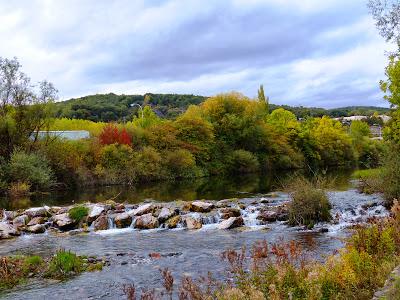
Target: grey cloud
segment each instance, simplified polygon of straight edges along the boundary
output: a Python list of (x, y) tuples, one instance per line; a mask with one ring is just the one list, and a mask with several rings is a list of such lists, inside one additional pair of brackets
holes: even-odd
[[(369, 15), (364, 0), (351, 1), (341, 0), (333, 7), (311, 10), (301, 10), (295, 5), (279, 5), (270, 0), (243, 7), (235, 4), (231, 1), (163, 1), (159, 0), (145, 1), (130, 1), (126, 0), (112, 1), (100, 0), (46, 2), (38, 0), (12, 2), (0, 0), (0, 14), (11, 11), (20, 12), (23, 16), (16, 28), (15, 35), (24, 34), (35, 51), (42, 50), (52, 56), (64, 53), (60, 58), (68, 62), (58, 67), (50, 65), (46, 66), (49, 74), (55, 74), (61, 94), (66, 96), (96, 92), (99, 86), (136, 81), (148, 84), (164, 82), (169, 83), (201, 80), (196, 88), (201, 94), (215, 93), (217, 88), (240, 91), (253, 96), (259, 83), (267, 83), (272, 96), (282, 102), (295, 104), (330, 106), (358, 103), (364, 99), (376, 103), (380, 102), (376, 98), (379, 93), (377, 86), (352, 87), (352, 82), (358, 78), (375, 79), (382, 74), (368, 74), (359, 69), (354, 69), (354, 73), (334, 76), (330, 83), (318, 86), (295, 99), (289, 92), (299, 78), (292, 78), (289, 66), (305, 59), (326, 59), (370, 42), (371, 36), (366, 32), (352, 32), (352, 26)], [(204, 76), (209, 76), (211, 81), (217, 75), (244, 71), (249, 71), (240, 82), (228, 82), (210, 87), (204, 82)], [(23, 56), (22, 60), (29, 60), (35, 65), (36, 52), (30, 57)], [(178, 84), (170, 92), (178, 93), (186, 89)], [(330, 37), (329, 33), (338, 29), (345, 29), (337, 34)], [(315, 6), (320, 4), (319, 0), (315, 0)]]

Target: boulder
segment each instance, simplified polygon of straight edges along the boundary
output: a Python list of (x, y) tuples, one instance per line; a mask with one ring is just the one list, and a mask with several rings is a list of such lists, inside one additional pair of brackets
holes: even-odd
[(375, 207), (379, 204), (376, 202), (369, 202), (367, 203), (366, 203), (362, 205), (362, 209), (367, 210), (370, 208)]
[(14, 211), (8, 211), (4, 210), (3, 213), (3, 218), (5, 221), (9, 221), (15, 218), (16, 216), (17, 218), (17, 213)]
[(278, 213), (274, 211), (261, 211), (257, 217), (257, 219), (262, 221), (265, 222), (273, 222), (277, 221), (278, 217)]
[(125, 209), (125, 205), (123, 204), (118, 204), (115, 206), (115, 210), (120, 211), (124, 210)]
[(32, 208), (25, 210), (24, 214), (28, 215), (30, 218), (39, 217), (45, 217), (48, 213), (45, 207), (36, 207)]
[(5, 239), (20, 235), (20, 232), (10, 224), (4, 222), (0, 222), (0, 239)]
[(29, 221), (29, 217), (26, 215), (20, 215), (13, 219), (12, 223), (15, 228), (20, 228), (25, 226)]
[(76, 223), (72, 218), (70, 218), (68, 213), (62, 213), (64, 214), (55, 215), (53, 216), (53, 220), (56, 226), (58, 227), (62, 230), (66, 230), (71, 229), (75, 227)]
[(54, 206), (52, 207), (51, 207), (49, 211), (51, 215), (52, 214), (61, 214), (66, 212), (69, 210), (65, 207)]
[(142, 229), (153, 229), (158, 227), (159, 225), (158, 219), (154, 217), (151, 213), (149, 213), (137, 217), (135, 223), (135, 228)]
[(187, 229), (198, 229), (202, 228), (202, 223), (198, 220), (192, 217), (189, 216), (185, 218), (185, 222)]
[(230, 229), (242, 226), (244, 225), (244, 222), (242, 217), (231, 217), (221, 222), (218, 226), (219, 229)]
[(43, 217), (36, 217), (32, 219), (31, 219), (27, 225), (30, 226), (41, 224), (44, 224), (45, 222), (45, 218)]
[(44, 225), (42, 224), (35, 224), (37, 225), (28, 226), (27, 230), (28, 232), (37, 234), (40, 233), (44, 233), (46, 230)]
[(178, 224), (181, 220), (181, 216), (177, 215), (175, 216), (174, 216), (170, 218), (166, 221), (166, 224), (167, 228), (176, 228)]
[(232, 200), (230, 199), (222, 199), (224, 200), (219, 200), (218, 203), (217, 201), (215, 206), (218, 208), (222, 208), (229, 207), (230, 203), (231, 205)]
[(115, 216), (114, 221), (115, 224), (117, 228), (125, 228), (130, 226), (132, 222), (132, 218), (128, 213), (124, 212), (125, 213), (120, 213)]
[(241, 214), (240, 209), (236, 208), (232, 208), (228, 207), (227, 208), (223, 208), (220, 210), (220, 214), (222, 219), (229, 219), (231, 217), (237, 217), (241, 216)]
[(246, 210), (246, 205), (243, 203), (239, 203), (238, 205), (240, 209), (244, 210), (245, 208)]
[(150, 204), (145, 204), (141, 205), (137, 208), (130, 211), (128, 213), (131, 217), (134, 216), (139, 216), (153, 212), (154, 208), (153, 204), (149, 203)]
[(200, 201), (195, 201), (191, 203), (190, 210), (194, 212), (209, 212), (214, 208), (214, 204), (208, 202)]
[(104, 206), (98, 205), (94, 205), (90, 207), (88, 217), (88, 222), (90, 223), (92, 222), (100, 216), (105, 210)]
[(106, 215), (101, 215), (92, 223), (95, 231), (100, 230), (107, 230), (108, 228), (108, 219)]
[(158, 216), (158, 219), (160, 223), (161, 223), (165, 221), (175, 215), (176, 213), (175, 211), (169, 208), (165, 207), (163, 207), (160, 212)]

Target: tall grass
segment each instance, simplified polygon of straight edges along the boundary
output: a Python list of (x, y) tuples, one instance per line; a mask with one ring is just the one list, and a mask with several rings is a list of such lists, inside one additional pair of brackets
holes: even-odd
[(325, 188), (328, 184), (327, 182), (317, 178), (313, 181), (307, 179), (303, 177), (298, 177), (291, 182), (288, 186), (289, 191), (292, 201), (289, 206), (289, 224), (293, 226), (302, 225), (312, 228), (316, 222), (328, 221), (332, 218), (330, 212), (331, 206)]

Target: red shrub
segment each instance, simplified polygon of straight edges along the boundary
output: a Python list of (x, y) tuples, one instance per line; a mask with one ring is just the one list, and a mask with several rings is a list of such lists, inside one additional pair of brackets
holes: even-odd
[(124, 127), (119, 134), (119, 144), (124, 144), (129, 146), (133, 145), (132, 144), (131, 136), (128, 133)]
[(107, 124), (103, 129), (100, 135), (99, 136), (99, 140), (102, 145), (108, 145), (116, 143), (119, 144), (124, 144), (130, 146), (132, 145), (132, 141), (130, 136), (126, 130), (125, 128), (120, 131), (118, 129), (114, 124)]

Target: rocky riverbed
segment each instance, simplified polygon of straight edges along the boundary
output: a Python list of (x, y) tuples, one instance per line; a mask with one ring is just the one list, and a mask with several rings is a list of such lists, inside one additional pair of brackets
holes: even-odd
[[(267, 194), (261, 197), (234, 199), (226, 199), (218, 201), (199, 200), (190, 202), (181, 201), (164, 203), (151, 202), (134, 205), (109, 201), (105, 203), (88, 203), (63, 207), (53, 206), (34, 207), (24, 210), (10, 211), (4, 210), (0, 212), (0, 239), (6, 239), (27, 234), (41, 234), (47, 232), (71, 232), (71, 233), (129, 228), (140, 230), (169, 229), (181, 228), (191, 230), (197, 230), (205, 226), (221, 230), (226, 230), (241, 227), (252, 227), (263, 226), (276, 222), (286, 222), (288, 218), (288, 204), (290, 200), (287, 194), (278, 192)], [(329, 227), (333, 228), (337, 225), (351, 225), (355, 223), (364, 222), (369, 218), (376, 216), (384, 215), (386, 211), (379, 198), (363, 202), (353, 203), (347, 199), (342, 199), (341, 203), (335, 200), (338, 194), (331, 193), (330, 197), (333, 204), (333, 209), (332, 213), (334, 217), (331, 223), (316, 227), (321, 231), (328, 231)], [(74, 219), (71, 212), (73, 208), (85, 208), (86, 216), (78, 220)]]
[[(317, 224), (313, 230), (286, 226), (287, 206), (291, 199), (286, 193), (278, 192), (242, 198), (213, 201), (207, 200), (162, 202), (148, 201), (138, 204), (108, 203), (88, 203), (60, 207), (54, 206), (45, 206), (15, 211), (2, 211), (2, 227), (10, 228), (11, 232), (2, 231), (2, 236), (10, 239), (0, 241), (0, 255), (21, 254), (37, 254), (46, 256), (61, 248), (68, 249), (81, 255), (92, 255), (106, 259), (109, 263), (101, 272), (81, 274), (67, 282), (52, 283), (46, 282), (32, 282), (1, 296), (7, 299), (40, 299), (52, 297), (54, 299), (119, 299), (123, 297), (122, 284), (134, 282), (137, 287), (161, 286), (161, 279), (158, 269), (169, 267), (178, 281), (182, 275), (201, 276), (212, 270), (214, 276), (223, 278), (225, 266), (220, 259), (220, 253), (224, 250), (231, 248), (237, 249), (244, 245), (249, 247), (256, 241), (264, 239), (271, 243), (281, 238), (299, 241), (307, 249), (310, 238), (314, 240), (313, 255), (320, 257), (333, 252), (341, 246), (341, 238), (348, 234), (347, 228), (366, 221), (370, 218), (383, 216), (388, 213), (382, 205), (383, 201), (380, 195), (367, 195), (358, 193), (355, 188), (344, 191), (329, 191), (329, 198), (333, 208), (331, 212), (334, 218), (332, 222)], [(69, 217), (69, 211), (76, 206), (88, 206), (88, 215), (78, 223)], [(33, 233), (30, 226), (43, 225), (44, 233)]]

